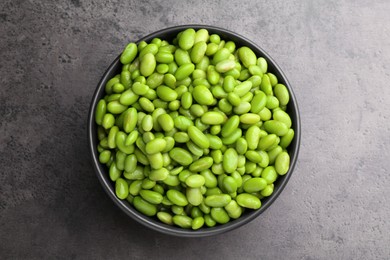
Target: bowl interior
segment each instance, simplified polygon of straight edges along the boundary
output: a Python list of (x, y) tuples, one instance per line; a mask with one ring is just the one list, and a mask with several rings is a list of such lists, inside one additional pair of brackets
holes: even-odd
[(138, 41), (144, 41), (149, 42), (155, 37), (170, 41), (181, 31), (190, 28), (199, 29), (203, 28), (208, 30), (210, 34), (216, 33), (220, 35), (222, 39), (235, 41), (237, 47), (246, 46), (252, 49), (258, 57), (262, 56), (268, 61), (268, 71), (276, 75), (280, 83), (285, 84), (290, 93), (290, 101), (287, 107), (287, 111), (292, 119), (292, 127), (295, 132), (295, 137), (288, 149), (290, 156), (290, 168), (286, 175), (277, 177), (279, 178), (275, 183), (274, 193), (269, 197), (262, 199), (262, 204), (261, 208), (255, 211), (245, 212), (241, 217), (226, 224), (210, 228), (206, 227), (196, 231), (182, 229), (182, 228), (167, 225), (154, 218), (148, 217), (140, 213), (126, 201), (119, 200), (115, 194), (114, 183), (109, 179), (108, 170), (105, 165), (99, 164), (97, 146), (98, 142), (97, 135), (97, 127), (94, 121), (94, 113), (97, 103), (104, 95), (106, 82), (120, 72), (122, 65), (119, 60), (119, 55), (109, 67), (101, 79), (93, 96), (90, 108), (88, 122), (88, 131), (89, 143), (94, 167), (100, 182), (105, 190), (117, 206), (119, 206), (125, 213), (138, 222), (150, 228), (167, 234), (186, 237), (197, 237), (214, 235), (229, 231), (249, 222), (258, 216), (268, 208), (279, 195), (287, 183), (294, 169), (298, 156), (300, 141), (300, 121), (298, 108), (296, 99), (291, 86), (282, 71), (269, 55), (254, 43), (242, 36), (230, 31), (217, 27), (202, 25), (186, 25), (167, 28), (148, 35)]

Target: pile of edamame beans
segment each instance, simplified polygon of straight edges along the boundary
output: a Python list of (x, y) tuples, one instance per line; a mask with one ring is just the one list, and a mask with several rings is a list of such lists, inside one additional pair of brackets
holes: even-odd
[(251, 49), (245, 46), (237, 46), (233, 41), (223, 40), (218, 34), (210, 34), (206, 29), (185, 29), (171, 42), (155, 38), (150, 42), (129, 43), (120, 56), (122, 71), (106, 83), (104, 97), (97, 104), (95, 114), (97, 127), (99, 162), (108, 166), (109, 177), (115, 184), (115, 191), (118, 198), (129, 202), (142, 214), (156, 218), (166, 224), (194, 230), (226, 223), (240, 217), (245, 211), (260, 209), (262, 199), (271, 195), (278, 176), (286, 174), (291, 163), (287, 149), (294, 137), (291, 118), (285, 111), (290, 98), (288, 90), (285, 85), (278, 83), (277, 77), (268, 71), (267, 61), (262, 57), (257, 57)]

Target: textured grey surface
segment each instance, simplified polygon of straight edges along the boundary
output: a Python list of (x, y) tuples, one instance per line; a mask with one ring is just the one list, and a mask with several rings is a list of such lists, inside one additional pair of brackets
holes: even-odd
[[(387, 0), (377, 1), (297, 1), (111, 1), (23, 1), (1, 0), (0, 5), (0, 172), (0, 258), (129, 259), (185, 258), (238, 259), (389, 259), (390, 208), (389, 204), (390, 184), (390, 86), (390, 4)], [(149, 230), (133, 222), (112, 203), (100, 186), (90, 163), (86, 135), (86, 122), (90, 99), (101, 75), (127, 42), (169, 26), (190, 23), (210, 24), (235, 31), (258, 43), (279, 63), (295, 89), (302, 117), (302, 140), (299, 161), (290, 182), (280, 197), (261, 217), (239, 229), (217, 237), (194, 239), (169, 237)]]

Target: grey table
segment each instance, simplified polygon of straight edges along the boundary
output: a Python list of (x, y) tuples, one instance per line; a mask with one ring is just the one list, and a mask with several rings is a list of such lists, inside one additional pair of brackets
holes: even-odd
[[(297, 1), (80, 1), (1, 0), (0, 5), (0, 171), (0, 259), (159, 259), (208, 259), (389, 259), (390, 209), (389, 205), (390, 183), (390, 85), (390, 3), (386, 1)], [(86, 121), (90, 100), (101, 75), (127, 42), (134, 41), (151, 32), (170, 26), (190, 23), (210, 24), (235, 31), (258, 43), (278, 62), (293, 86), (299, 103), (302, 120), (302, 140), (299, 161), (290, 182), (280, 197), (261, 217), (239, 229), (220, 236), (195, 239), (185, 239), (167, 236), (147, 229), (131, 220), (115, 206), (101, 188), (91, 165), (86, 136)]]

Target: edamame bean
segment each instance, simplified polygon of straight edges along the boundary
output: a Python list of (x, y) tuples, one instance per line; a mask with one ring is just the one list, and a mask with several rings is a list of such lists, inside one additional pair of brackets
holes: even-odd
[(178, 80), (179, 81), (184, 79), (191, 75), (191, 74), (195, 69), (195, 65), (191, 63), (187, 63), (182, 65), (176, 70), (175, 74), (176, 80)]
[(143, 214), (147, 216), (152, 216), (156, 215), (157, 211), (157, 207), (154, 205), (146, 201), (139, 196), (135, 196), (133, 200), (133, 204), (136, 209)]
[(235, 143), (242, 135), (242, 130), (240, 128), (236, 128), (238, 129), (235, 129), (231, 135), (224, 137), (222, 139), (223, 144), (228, 145)]
[(265, 197), (267, 197), (271, 195), (273, 193), (274, 189), (274, 184), (270, 184), (268, 185), (262, 190), (260, 194)]
[[(152, 170), (149, 175), (149, 179), (151, 179), (153, 181), (164, 181), (168, 176), (169, 175), (169, 171), (165, 168), (160, 168), (158, 169)], [(152, 167), (152, 164), (151, 165)]]
[(274, 134), (270, 134), (268, 135), (260, 138), (260, 139), (258, 143), (258, 149), (265, 151), (266, 150), (272, 145), (275, 143), (277, 136)]
[(168, 64), (174, 61), (174, 55), (173, 57), (172, 53), (164, 51), (159, 51), (155, 56), (157, 62), (165, 64)]
[(172, 117), (167, 114), (161, 114), (163, 115), (159, 115), (157, 120), (159, 125), (160, 125), (163, 130), (167, 132), (171, 131), (174, 127), (174, 122), (172, 118)]
[(251, 107), (250, 103), (245, 101), (241, 101), (239, 105), (234, 107), (233, 112), (234, 110), (234, 113), (241, 115), (249, 112), (251, 108)]
[(282, 136), (286, 134), (287, 134), (289, 128), (283, 123), (279, 121), (273, 120), (269, 120), (264, 123), (264, 128), (268, 133), (275, 134), (278, 136)]
[(252, 125), (258, 123), (260, 120), (260, 116), (258, 114), (250, 113), (246, 113), (248, 114), (244, 114), (240, 116), (240, 122), (244, 124), (248, 124)]
[(141, 58), (140, 67), (140, 73), (144, 76), (146, 77), (151, 75), (154, 71), (156, 67), (156, 60), (153, 54), (151, 53), (147, 53)]
[(200, 62), (203, 58), (206, 53), (207, 47), (207, 45), (205, 41), (200, 41), (196, 43), (192, 49), (190, 54), (192, 62), (195, 63), (195, 64)]
[(153, 119), (151, 115), (147, 115), (143, 118), (142, 123), (142, 129), (147, 132), (152, 130), (153, 126)]
[(138, 195), (142, 188), (142, 180), (135, 180), (130, 184), (129, 189), (129, 193), (134, 196), (137, 196)]
[(181, 104), (184, 109), (189, 109), (191, 107), (192, 103), (192, 97), (191, 93), (187, 92), (185, 94), (184, 92), (181, 98)]
[(121, 104), (119, 101), (115, 100), (110, 102), (107, 105), (107, 109), (110, 113), (115, 114), (120, 114), (126, 110), (127, 108), (127, 106)]
[(233, 193), (237, 191), (237, 184), (234, 178), (230, 176), (227, 176), (223, 178), (222, 185), (223, 189), (228, 193)]
[(103, 164), (107, 163), (110, 159), (111, 155), (111, 151), (109, 150), (106, 150), (102, 151), (99, 155), (99, 162)]
[(272, 87), (269, 77), (267, 74), (264, 74), (262, 78), (262, 81), (260, 87), (261, 91), (262, 91), (267, 95), (271, 95), (273, 94)]
[[(191, 141), (190, 141), (186, 143), (188, 149), (194, 156), (195, 157), (201, 157), (203, 154), (204, 153), (204, 149), (199, 147), (200, 146), (198, 146)], [(194, 158), (197, 159), (199, 158)]]
[(212, 149), (216, 149), (217, 150), (221, 149), (221, 148), (223, 144), (222, 145), (222, 140), (217, 136), (216, 135), (206, 134), (206, 135), (208, 139), (210, 144), (210, 148)]
[(231, 218), (235, 219), (239, 218), (242, 214), (243, 210), (242, 209), (235, 200), (231, 200), (224, 208), (228, 214)]
[(238, 155), (235, 149), (231, 148), (228, 148), (230, 149), (227, 149), (223, 156), (223, 169), (228, 173), (232, 173), (237, 169), (238, 159)]
[(238, 195), (237, 194), (236, 200), (239, 206), (252, 209), (258, 209), (261, 207), (261, 203), (260, 199), (253, 195), (247, 193), (243, 193)]
[(160, 204), (162, 202), (163, 198), (163, 196), (159, 193), (154, 191), (148, 190), (141, 190), (139, 193), (142, 198), (146, 201), (153, 204)]
[(229, 195), (225, 194), (216, 194), (214, 195), (210, 195), (205, 198), (204, 201), (207, 206), (214, 208), (219, 207), (223, 207), (227, 205), (231, 200), (231, 198)]
[(245, 46), (238, 49), (238, 56), (241, 61), (242, 61), (243, 65), (247, 68), (252, 65), (256, 65), (257, 59), (255, 53), (249, 48)]
[(216, 222), (220, 224), (224, 224), (228, 222), (229, 222), (230, 218), (226, 211), (222, 208), (212, 208), (210, 214), (213, 219)]
[(182, 148), (176, 147), (169, 152), (170, 157), (175, 161), (181, 165), (185, 166), (190, 165), (193, 161), (191, 154), (186, 150)]
[(238, 128), (240, 121), (240, 120), (239, 116), (235, 115), (231, 117), (230, 117), (223, 126), (221, 130), (221, 133), (223, 137), (226, 137), (230, 135)]
[(240, 105), (241, 101), (240, 97), (235, 93), (234, 92), (230, 92), (227, 97), (228, 100), (232, 106), (236, 106)]
[(285, 175), (288, 171), (290, 163), (290, 157), (288, 153), (286, 152), (282, 152), (276, 157), (275, 164), (275, 168), (276, 172), (280, 175)]
[[(213, 163), (213, 159), (210, 157), (203, 157), (194, 162), (190, 165), (189, 170), (193, 172), (200, 172), (204, 170), (208, 169), (211, 167)], [(188, 179), (186, 181), (187, 186), (194, 187), (199, 187), (203, 185), (204, 184), (204, 179), (202, 176), (198, 175), (193, 175), (192, 178), (196, 178), (195, 180), (200, 182), (195, 182), (195, 185), (193, 182), (187, 183)], [(198, 181), (200, 180), (203, 180), (202, 182)]]
[(262, 57), (259, 57), (257, 60), (257, 64), (261, 69), (264, 75), (266, 73), (268, 69), (268, 65), (266, 60)]
[(187, 29), (182, 32), (178, 40), (178, 44), (180, 48), (184, 50), (188, 50), (192, 48), (193, 46), (195, 41), (195, 37), (196, 33), (194, 29), (190, 28), (191, 29)]
[(243, 187), (244, 191), (248, 193), (252, 193), (260, 191), (264, 189), (267, 185), (267, 181), (263, 178), (255, 177), (256, 178), (251, 178), (244, 182)]
[(131, 108), (129, 108), (125, 113), (123, 121), (123, 130), (127, 133), (128, 133), (132, 132), (135, 128), (137, 124), (138, 117), (137, 110), (133, 107)]
[(271, 110), (279, 107), (279, 100), (274, 96), (267, 96), (267, 100), (266, 107)]
[(146, 144), (145, 149), (146, 153), (149, 154), (153, 154), (158, 153), (164, 151), (164, 150), (166, 146), (166, 141), (162, 138), (154, 138), (156, 139), (152, 140)]
[(134, 43), (129, 43), (125, 48), (120, 57), (120, 60), (122, 64), (128, 64), (132, 62), (135, 58), (137, 54), (138, 50), (137, 45)]
[(104, 99), (101, 99), (98, 103), (96, 107), (95, 114), (95, 121), (98, 125), (102, 125), (103, 120), (105, 113), (106, 115), (107, 107), (106, 103)]
[(197, 230), (201, 228), (204, 224), (205, 222), (203, 217), (201, 216), (197, 217), (192, 220), (192, 228), (193, 230)]
[(208, 214), (204, 216), (205, 223), (208, 227), (212, 227), (216, 225), (218, 223), (211, 217), (212, 216)]
[[(203, 196), (200, 188), (194, 188), (188, 187), (186, 190), (186, 196), (189, 203), (194, 206), (199, 206), (203, 200)], [(188, 179), (194, 175), (187, 177), (186, 184)], [(199, 174), (198, 176), (200, 176)]]
[(183, 116), (179, 116), (174, 119), (174, 126), (178, 129), (182, 131), (187, 131), (189, 126), (192, 126), (194, 123), (188, 118)]
[(141, 97), (138, 101), (140, 106), (141, 106), (141, 108), (147, 112), (152, 113), (155, 109), (154, 105), (150, 100), (145, 97)]
[(192, 219), (190, 217), (182, 215), (174, 215), (172, 219), (174, 224), (182, 228), (183, 228), (187, 229), (192, 228)]
[(275, 75), (271, 73), (267, 73), (268, 76), (270, 80), (270, 82), (272, 86), (273, 87), (274, 87), (278, 84), (278, 80), (276, 76)]
[(274, 91), (275, 95), (278, 99), (281, 105), (285, 106), (286, 105), (289, 103), (289, 98), (290, 98), (288, 90), (286, 86), (282, 84), (278, 84), (274, 87)]
[(178, 143), (187, 143), (190, 139), (187, 133), (185, 132), (176, 132), (173, 137), (174, 137), (175, 142)]
[(129, 89), (125, 91), (120, 95), (119, 101), (122, 105), (127, 106), (133, 105), (138, 99), (139, 96), (136, 94), (130, 89)]
[(126, 199), (129, 193), (128, 190), (129, 185), (128, 184), (125, 179), (119, 178), (115, 180), (115, 190), (116, 196), (120, 199)]
[(229, 71), (235, 68), (236, 64), (234, 60), (223, 60), (219, 62), (218, 62), (215, 67), (215, 70), (220, 73), (224, 73)]
[(181, 192), (177, 190), (169, 189), (166, 194), (169, 200), (174, 204), (178, 206), (183, 206), (183, 207), (187, 205), (188, 203), (188, 201), (185, 195)]
[(294, 137), (294, 130), (290, 128), (285, 135), (281, 137), (279, 145), (283, 148), (286, 149), (291, 143)]
[(213, 173), (209, 170), (205, 170), (200, 173), (202, 177), (203, 175), (204, 181), (204, 185), (208, 188), (213, 188), (217, 186), (217, 179)]
[(280, 109), (277, 109), (273, 114), (273, 119), (283, 123), (289, 128), (290, 128), (292, 124), (290, 116), (284, 111)]
[(219, 112), (214, 111), (210, 111), (205, 113), (201, 116), (201, 119), (202, 123), (210, 125), (217, 125), (221, 124), (226, 120), (226, 116), (223, 114)]
[(210, 105), (213, 103), (214, 99), (213, 95), (207, 87), (203, 85), (199, 85), (195, 87), (194, 88), (192, 94), (196, 102), (201, 105)]
[(172, 225), (173, 224), (173, 220), (171, 214), (170, 214), (166, 212), (161, 211), (157, 213), (157, 218), (162, 222), (168, 225)]
[(274, 166), (267, 166), (262, 172), (261, 177), (266, 180), (267, 184), (272, 184), (277, 178), (277, 173)]
[(193, 126), (189, 126), (188, 129), (188, 134), (191, 140), (198, 146), (203, 149), (208, 148), (210, 144), (208, 139), (207, 136), (202, 133), (197, 127)]
[(127, 155), (124, 162), (124, 170), (127, 172), (132, 172), (136, 169), (137, 165), (137, 159), (135, 155), (133, 154), (129, 154), (131, 155)]

